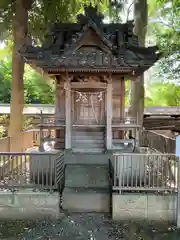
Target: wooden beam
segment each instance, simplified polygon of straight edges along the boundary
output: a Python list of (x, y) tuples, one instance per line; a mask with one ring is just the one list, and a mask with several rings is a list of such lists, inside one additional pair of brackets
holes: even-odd
[(125, 81), (126, 80), (122, 79), (120, 81), (120, 118), (123, 119), (124, 119), (125, 111)]
[(66, 126), (65, 135), (65, 149), (71, 149), (71, 132), (72, 128), (71, 123), (71, 89), (70, 80), (67, 76), (66, 83), (65, 100), (65, 122)]
[[(97, 77), (98, 76), (109, 76), (109, 72), (105, 71), (100, 71), (90, 72), (89, 70), (87, 71), (81, 71), (77, 72), (71, 71), (68, 72), (72, 75), (70, 76), (80, 76), (78, 75), (91, 76), (89, 77), (93, 76)], [(126, 77), (124, 78), (129, 79), (131, 76), (131, 74), (115, 72), (110, 72), (111, 76), (116, 77), (118, 80), (122, 77)], [(47, 71), (48, 75), (59, 76), (65, 75), (66, 71), (65, 69), (61, 71)], [(134, 78), (135, 80), (135, 77)]]
[(72, 82), (71, 84), (71, 88), (78, 88), (76, 89), (85, 88), (97, 88), (95, 89), (102, 88), (106, 88), (107, 86), (107, 84), (106, 83), (92, 82), (86, 82), (88, 83), (84, 82)]
[(55, 109), (55, 117), (57, 117), (60, 110), (59, 108), (60, 94), (60, 90), (59, 81), (60, 80), (56, 79), (56, 89), (55, 94), (56, 94)]
[(108, 83), (107, 86), (106, 103), (107, 114), (106, 115), (107, 119), (106, 120), (106, 148), (109, 150), (113, 149), (112, 148), (112, 83)]

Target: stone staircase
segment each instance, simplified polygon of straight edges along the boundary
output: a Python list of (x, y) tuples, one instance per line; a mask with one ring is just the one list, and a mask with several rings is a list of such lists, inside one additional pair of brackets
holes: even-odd
[(110, 203), (111, 197), (109, 171), (109, 164), (108, 160), (109, 156), (105, 154), (86, 154), (80, 153), (82, 154), (70, 154), (66, 155), (65, 160), (65, 186), (62, 197), (62, 208), (69, 211), (74, 212), (110, 212)]
[(105, 143), (104, 139), (105, 137), (104, 128), (100, 127), (98, 128), (85, 128), (77, 129), (77, 128), (72, 131), (72, 147), (73, 151), (79, 153), (77, 152), (86, 153), (88, 152), (93, 153), (102, 153), (105, 149)]

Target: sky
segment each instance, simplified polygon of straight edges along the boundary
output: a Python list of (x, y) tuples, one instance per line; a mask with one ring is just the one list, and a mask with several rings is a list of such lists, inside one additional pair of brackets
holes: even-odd
[(5, 44), (4, 43), (0, 41), (0, 47), (1, 49), (5, 47)]

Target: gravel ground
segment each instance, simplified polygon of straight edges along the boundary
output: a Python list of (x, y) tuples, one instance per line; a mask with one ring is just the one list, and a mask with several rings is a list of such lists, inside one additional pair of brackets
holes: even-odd
[(40, 239), (47, 240), (54, 240), (58, 239), (63, 240), (180, 240), (180, 232), (172, 225), (156, 223), (139, 222), (113, 222), (109, 217), (102, 214), (64, 214), (60, 219), (56, 220), (32, 221), (22, 221), (18, 220), (14, 222), (12, 221), (0, 221), (0, 240), (36, 240)]

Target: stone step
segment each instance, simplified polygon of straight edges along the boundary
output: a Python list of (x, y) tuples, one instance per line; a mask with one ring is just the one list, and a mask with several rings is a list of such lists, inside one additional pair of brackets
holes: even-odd
[(73, 187), (92, 188), (105, 188), (109, 189), (109, 170), (108, 165), (88, 164), (67, 164), (65, 168), (65, 187)]
[(73, 148), (72, 149), (73, 153), (86, 153), (84, 154), (89, 153), (104, 153), (104, 148), (79, 148), (75, 147)]
[(72, 136), (71, 140), (72, 138), (72, 141), (77, 141), (81, 140), (86, 141), (91, 141), (95, 140), (100, 141), (104, 141), (105, 139), (106, 138), (102, 135), (103, 136), (99, 135), (101, 136)]
[(110, 155), (104, 154), (104, 149), (99, 148), (95, 149), (92, 150), (95, 150), (93, 153), (91, 149), (86, 149), (86, 152), (82, 152), (81, 153), (82, 149), (73, 149), (73, 152), (66, 153), (65, 156), (65, 164), (103, 164), (108, 165), (108, 159), (112, 156)]
[(66, 187), (63, 192), (62, 201), (62, 208), (69, 211), (74, 212), (106, 212), (106, 213), (110, 212), (110, 195), (108, 190), (102, 189), (96, 189), (74, 188), (68, 188)]
[(81, 140), (83, 141), (78, 141), (72, 142), (72, 148), (83, 149), (81, 150), (85, 149), (89, 149), (93, 148), (91, 149), (97, 148), (101, 148), (101, 149), (105, 147), (105, 146), (104, 142), (100, 141), (102, 142), (95, 142), (97, 141), (93, 142), (95, 141), (89, 142), (85, 141)]
[(91, 137), (89, 136), (94, 137), (104, 137), (105, 135), (105, 133), (100, 131), (99, 132), (97, 131), (79, 131), (75, 132), (72, 132), (72, 137)]

